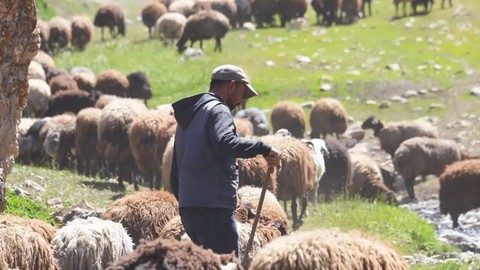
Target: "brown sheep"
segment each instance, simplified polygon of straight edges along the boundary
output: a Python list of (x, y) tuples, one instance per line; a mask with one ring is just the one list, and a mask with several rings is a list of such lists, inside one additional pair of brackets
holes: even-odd
[[(176, 124), (174, 117), (161, 111), (151, 110), (141, 115), (132, 122), (128, 131), (130, 149), (138, 167), (138, 168), (144, 179), (149, 185), (150, 189), (154, 189), (154, 178), (156, 179), (155, 184), (156, 189), (160, 189), (160, 179), (161, 175), (158, 175), (156, 152), (157, 144), (157, 136), (158, 134), (167, 132), (170, 128)], [(168, 141), (168, 139), (166, 139), (165, 146)], [(161, 154), (163, 157), (163, 151)]]
[(395, 250), (379, 240), (371, 239), (358, 233), (343, 233), (336, 229), (324, 229), (315, 231), (295, 232), (288, 236), (278, 238), (274, 240), (257, 253), (250, 266), (250, 270), (271, 269), (294, 270), (325, 269), (348, 270), (375, 270), (379, 269), (400, 270), (406, 270), (410, 268), (405, 261)]
[(342, 0), (341, 11), (341, 15), (343, 22), (349, 24), (354, 23), (362, 16), (363, 0)]
[(157, 20), (160, 17), (164, 14), (167, 13), (167, 7), (163, 4), (160, 2), (152, 2), (146, 3), (141, 12), (142, 20), (143, 24), (148, 28), (149, 38), (152, 38), (152, 27), (154, 27)]
[(404, 179), (409, 198), (415, 199), (414, 188), (414, 184), (416, 176), (421, 176), (434, 175), (439, 176), (444, 171), (446, 166), (454, 162), (467, 159), (478, 158), (462, 150), (460, 145), (451, 140), (423, 137), (414, 137), (403, 142), (398, 148), (395, 153), (393, 163), (394, 161), (395, 168), (399, 175)]
[(61, 17), (56, 16), (49, 20), (49, 26), (50, 30), (48, 42), (49, 47), (52, 51), (52, 53), (55, 53), (56, 49), (61, 49), (67, 46), (71, 39), (71, 23), (67, 20)]
[(52, 96), (53, 95), (60, 91), (69, 90), (79, 90), (78, 86), (75, 80), (69, 75), (60, 75), (52, 78), (49, 83), (49, 84)]
[(75, 130), (76, 116), (69, 114), (61, 114), (53, 117), (41, 130), (41, 140), (43, 143), (43, 148), (48, 155), (54, 159), (60, 169), (71, 168), (73, 165), (74, 157), (73, 153), (75, 142)]
[(275, 26), (275, 24), (274, 15), (278, 13), (279, 9), (279, 0), (255, 0), (257, 1), (252, 1), (251, 5), (252, 13), (255, 19), (257, 26), (257, 27), (262, 28), (264, 23), (268, 24), (271, 27)]
[(234, 118), (234, 123), (237, 134), (241, 137), (249, 137), (253, 136), (253, 127), (252, 123), (248, 120), (243, 118)]
[(115, 95), (101, 94), (95, 103), (94, 107), (97, 108), (102, 109), (107, 105), (114, 100), (121, 98)]
[(94, 21), (94, 25), (101, 28), (101, 40), (104, 41), (103, 27), (109, 27), (111, 37), (115, 39), (118, 34), (125, 36), (126, 32), (125, 21), (125, 17), (124, 12), (122, 7), (116, 3), (111, 2), (105, 4), (100, 7), (95, 16)]
[(375, 116), (370, 116), (362, 123), (361, 128), (364, 129), (373, 129), (374, 133), (374, 136), (378, 138), (382, 149), (390, 155), (393, 160), (395, 152), (401, 143), (406, 140), (415, 137), (423, 137), (438, 138), (439, 134), (436, 128), (428, 122), (420, 120), (410, 121), (394, 122), (385, 124)]
[(220, 12), (226, 16), (229, 19), (230, 25), (234, 25), (237, 12), (237, 7), (234, 1), (232, 0), (197, 0), (193, 8), (195, 12), (197, 12), (201, 10), (212, 10), (212, 9)]
[(214, 253), (211, 249), (206, 250), (196, 245), (189, 241), (180, 241), (173, 239), (165, 239), (159, 238), (149, 242), (143, 240), (134, 251), (126, 255), (116, 262), (109, 266), (106, 270), (116, 270), (139, 269), (147, 270), (166, 269), (198, 269), (213, 270), (224, 269), (239, 270), (243, 269), (240, 264), (240, 261), (232, 254), (219, 255)]
[(114, 70), (106, 70), (97, 75), (97, 80), (95, 85), (95, 89), (100, 91), (104, 94), (111, 95), (115, 95), (121, 97), (127, 97), (129, 94), (129, 81), (127, 77), (122, 73), (118, 71)]
[(303, 138), (305, 131), (305, 119), (304, 112), (302, 108), (298, 103), (291, 101), (282, 101), (274, 105), (271, 112), (271, 122), (274, 133), (281, 129), (286, 129), (296, 138)]
[(407, 7), (407, 2), (412, 2), (412, 0), (393, 0), (395, 7), (395, 17), (398, 17), (398, 8), (400, 7), (398, 7), (401, 2), (403, 5), (403, 15), (404, 17), (407, 16), (406, 5)]
[(86, 45), (92, 40), (94, 32), (94, 26), (92, 22), (89, 17), (81, 15), (83, 16), (77, 16), (73, 17), (71, 25), (72, 35), (71, 39), (71, 43), (73, 47), (80, 50), (84, 50)]
[(446, 167), (445, 171), (440, 175), (440, 188), (439, 192), (440, 208), (441, 213), (445, 215), (450, 214), (452, 221), (452, 227), (455, 228), (459, 226), (458, 220), (459, 216), (473, 209), (480, 207), (480, 160), (476, 159), (471, 160), (459, 161)]
[(40, 50), (39, 50), (37, 54), (32, 60), (33, 61), (35, 61), (41, 64), (44, 70), (46, 75), (52, 70), (55, 69), (55, 62), (52, 57), (45, 52)]
[(352, 166), (352, 183), (348, 188), (350, 197), (361, 196), (359, 197), (371, 200), (382, 199), (390, 203), (396, 203), (397, 201), (394, 192), (388, 188), (384, 182), (381, 169), (374, 159), (365, 154), (355, 153), (350, 155)]
[(135, 190), (139, 190), (137, 177), (131, 173), (135, 173), (137, 168), (129, 146), (128, 130), (132, 122), (139, 116), (147, 111), (146, 106), (137, 100), (131, 99), (116, 99), (109, 103), (102, 111), (98, 129), (98, 152), (101, 159), (108, 164), (110, 171), (114, 177), (118, 175), (119, 189), (125, 189), (123, 181), (133, 182)]
[[(263, 186), (264, 181), (268, 180), (272, 181), (266, 185), (279, 199), (285, 201), (284, 205), (286, 209), (286, 200), (291, 200), (291, 207), (293, 223), (293, 228), (296, 229), (303, 223), (303, 219), (306, 212), (308, 192), (313, 189), (315, 179), (315, 165), (309, 148), (299, 140), (291, 137), (283, 137), (272, 135), (261, 137), (259, 139), (279, 150), (282, 154), (282, 168), (278, 175), (274, 174), (273, 177), (267, 177), (267, 164), (261, 157), (257, 157), (250, 160), (245, 160), (239, 159), (239, 177), (240, 185), (246, 185)], [(297, 216), (297, 197), (301, 199), (301, 207), (300, 214)]]
[[(444, 7), (445, 0), (442, 0), (441, 8), (443, 9)], [(449, 6), (452, 7), (453, 6), (452, 1), (453, 0), (449, 0)]]
[(82, 109), (89, 107), (93, 107), (98, 97), (98, 91), (92, 91), (91, 93), (81, 90), (64, 90), (66, 91), (61, 91), (49, 97), (49, 102), (48, 109), (43, 116), (53, 116), (61, 114), (66, 112), (70, 112), (76, 114)]
[(91, 92), (94, 88), (96, 83), (96, 79), (94, 74), (89, 73), (85, 72), (80, 72), (72, 75), (73, 80), (75, 81), (79, 89), (84, 91)]
[(337, 138), (346, 131), (347, 127), (347, 113), (343, 105), (338, 100), (331, 98), (322, 98), (317, 101), (311, 111), (310, 116), (310, 123), (311, 129), (310, 138), (326, 138), (327, 134), (335, 134)]
[(95, 176), (99, 167), (100, 163), (96, 149), (98, 144), (97, 131), (101, 114), (101, 110), (97, 108), (86, 108), (79, 111), (76, 120), (75, 148), (75, 152), (77, 159), (77, 166), (78, 173), (88, 176)]
[(158, 238), (160, 233), (164, 226), (170, 219), (179, 214), (178, 203), (174, 196), (170, 193), (163, 191), (145, 191), (133, 193), (113, 202), (102, 215), (101, 219), (110, 220), (121, 223), (125, 228), (135, 244), (140, 244), (140, 239), (151, 240)]
[(225, 36), (228, 31), (230, 26), (228, 18), (220, 12), (213, 10), (208, 10), (204, 11), (201, 11), (189, 17), (186, 24), (182, 35), (176, 45), (179, 52), (183, 52), (186, 48), (185, 45), (189, 39), (191, 43), (190, 46), (192, 47), (194, 42), (198, 40), (200, 41), (200, 47), (203, 51), (203, 40), (214, 38), (216, 42), (215, 44), (214, 51), (222, 51), (221, 39)]
[(14, 224), (25, 226), (37, 233), (41, 235), (49, 244), (53, 238), (57, 230), (58, 229), (41, 220), (36, 219), (24, 218), (7, 214), (2, 214), (0, 217), (0, 223), (8, 226), (12, 226)]
[(304, 16), (307, 10), (308, 5), (308, 1), (306, 0), (279, 0), (279, 11), (281, 23), (281, 27), (285, 27), (287, 22), (291, 21), (290, 20)]
[(49, 47), (49, 45), (48, 43), (50, 30), (48, 22), (42, 21), (41, 19), (37, 19), (37, 28), (39, 29), (40, 33), (40, 40), (41, 38), (40, 46), (40, 50), (44, 52), (45, 53), (50, 54), (52, 53)]
[(333, 22), (337, 23), (338, 13), (339, 8), (340, 10), (342, 0), (323, 0), (324, 5), (323, 6), (323, 15), (322, 24), (326, 26), (330, 26)]

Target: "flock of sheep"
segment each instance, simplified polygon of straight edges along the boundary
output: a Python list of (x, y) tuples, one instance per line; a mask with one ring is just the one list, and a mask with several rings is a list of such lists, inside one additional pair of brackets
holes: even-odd
[[(189, 265), (193, 268), (200, 264), (230, 265), (231, 269), (240, 269), (239, 261), (231, 256), (219, 256), (191, 245), (178, 217), (178, 204), (169, 192), (169, 179), (176, 123), (170, 104), (164, 104), (148, 110), (144, 102), (152, 95), (145, 86), (148, 79), (145, 75), (127, 76), (115, 71), (105, 71), (96, 76), (85, 67), (78, 67), (69, 72), (55, 68), (54, 61), (46, 54), (39, 52), (29, 68), (30, 87), (26, 113), (33, 118), (22, 118), (19, 127), (19, 154), (16, 162), (44, 165), (54, 164), (85, 174), (118, 179), (119, 187), (125, 188), (124, 181), (130, 182), (137, 190), (142, 179), (152, 190), (162, 188), (167, 191), (151, 191), (132, 194), (116, 201), (99, 217), (68, 222), (59, 229), (46, 225), (30, 225), (34, 221), (5, 216), (1, 217), (0, 228), (10, 233), (2, 235), (0, 254), (9, 254), (0, 264), (26, 269), (34, 265), (51, 264), (40, 269), (103, 269), (112, 262), (111, 269), (130, 269), (137, 266), (155, 270), (156, 265), (168, 265), (174, 268), (181, 264)], [(240, 238), (241, 258), (246, 257), (244, 268), (263, 269), (268, 266), (282, 265), (288, 269), (308, 269), (343, 263), (345, 269), (357, 269), (362, 252), (375, 253), (376, 257), (368, 257), (373, 270), (378, 263), (386, 261), (392, 265), (391, 269), (408, 269), (405, 263), (390, 247), (367, 238), (331, 230), (300, 233), (290, 233), (291, 228), (296, 229), (301, 226), (309, 204), (334, 200), (337, 196), (360, 197), (370, 200), (384, 200), (391, 203), (397, 203), (395, 183), (396, 173), (404, 179), (409, 197), (416, 198), (413, 189), (415, 177), (434, 174), (440, 177), (440, 206), (442, 213), (451, 215), (454, 227), (458, 225), (458, 216), (478, 206), (475, 181), (480, 175), (480, 160), (475, 156), (462, 150), (461, 146), (452, 141), (439, 138), (439, 133), (430, 123), (418, 120), (395, 123), (384, 123), (374, 115), (365, 120), (355, 138), (358, 142), (363, 139), (364, 129), (372, 129), (382, 148), (392, 159), (395, 171), (386, 170), (370, 156), (344, 143), (342, 136), (349, 128), (347, 112), (339, 100), (332, 98), (322, 98), (311, 104), (309, 132), (304, 107), (292, 101), (281, 101), (272, 108), (269, 122), (264, 111), (256, 108), (248, 108), (235, 113), (236, 132), (243, 137), (257, 137), (282, 151), (283, 168), (271, 177), (267, 176), (267, 164), (262, 157), (239, 160), (240, 191), (237, 218)], [(260, 224), (250, 254), (244, 254), (259, 198), (260, 188), (266, 184), (269, 192), (260, 216)], [(291, 210), (287, 212), (286, 201), (291, 201)], [(70, 96), (61, 102), (55, 101), (62, 96)], [(42, 96), (42, 86), (50, 95)], [(350, 254), (353, 245), (359, 250)], [(300, 200), (300, 211), (296, 208)], [(291, 225), (287, 215), (293, 219)], [(19, 232), (33, 230), (27, 234)]]
[[(284, 27), (288, 24), (294, 27), (301, 27), (309, 23), (304, 17), (309, 4), (308, 0), (175, 0), (156, 0), (145, 4), (141, 11), (142, 22), (148, 29), (149, 38), (158, 37), (163, 39), (165, 44), (173, 44), (177, 40), (176, 46), (179, 52), (183, 52), (187, 48), (186, 43), (190, 40), (190, 48), (198, 40), (202, 49), (202, 40), (215, 39), (214, 51), (222, 51), (221, 40), (232, 27), (237, 28), (242, 27), (254, 19), (258, 27), (263, 27), (265, 23), (271, 26), (275, 26), (275, 14), (280, 17), (280, 26)], [(101, 27), (101, 40), (104, 41), (104, 27), (108, 28), (112, 38), (116, 38), (119, 34), (125, 36), (126, 32), (125, 13), (121, 6), (113, 2), (107, 2), (98, 9), (93, 21), (87, 15), (75, 16), (70, 20), (57, 16), (46, 22), (38, 19), (38, 26), (41, 37), (41, 49), (52, 55), (56, 50), (64, 48), (70, 43), (76, 49), (83, 50), (93, 37), (94, 27)], [(369, 15), (372, 16), (371, 5), (371, 0), (312, 0), (310, 3), (316, 14), (317, 24), (328, 25), (335, 23), (353, 23), (365, 15), (364, 6), (368, 5)], [(417, 5), (424, 5), (426, 13), (433, 8), (433, 0), (393, 0), (396, 8), (395, 14), (397, 17), (399, 5), (403, 3), (403, 12), (406, 17), (406, 3), (410, 2), (415, 15)], [(445, 0), (440, 4), (444, 7)]]

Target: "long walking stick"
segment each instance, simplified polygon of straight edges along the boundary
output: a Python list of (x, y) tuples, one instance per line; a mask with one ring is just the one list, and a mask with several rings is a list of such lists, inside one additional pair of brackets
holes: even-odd
[(259, 201), (257, 208), (256, 214), (252, 228), (246, 248), (241, 262), (242, 266), (246, 267), (245, 265), (246, 259), (250, 250), (252, 247), (254, 237), (255, 233), (260, 217), (260, 215), (267, 188), (269, 182), (271, 182), (275, 169), (274, 167), (268, 167), (267, 174), (267, 179), (265, 179), (262, 189)]

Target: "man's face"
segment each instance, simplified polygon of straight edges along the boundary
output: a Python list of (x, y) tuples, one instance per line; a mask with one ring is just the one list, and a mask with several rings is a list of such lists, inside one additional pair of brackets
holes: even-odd
[(233, 88), (230, 92), (230, 94), (226, 103), (229, 107), (231, 111), (232, 110), (236, 107), (240, 105), (244, 95), (247, 90), (247, 86), (244, 83), (232, 82), (233, 83), (229, 86)]

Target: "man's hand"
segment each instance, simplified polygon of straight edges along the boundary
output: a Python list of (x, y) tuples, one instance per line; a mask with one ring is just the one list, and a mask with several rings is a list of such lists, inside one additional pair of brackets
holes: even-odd
[(281, 152), (274, 148), (272, 148), (268, 156), (265, 157), (269, 167), (274, 168), (281, 168)]

